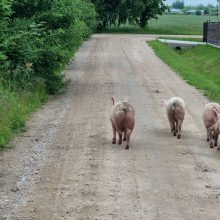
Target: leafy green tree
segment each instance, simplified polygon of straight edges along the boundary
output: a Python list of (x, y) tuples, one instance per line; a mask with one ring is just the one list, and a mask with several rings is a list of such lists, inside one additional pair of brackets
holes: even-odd
[(2, 79), (1, 73), (6, 73), (10, 64), (9, 60), (7, 60), (7, 57), (3, 48), (6, 47), (7, 43), (7, 34), (9, 26), (9, 20), (11, 13), (12, 15), (11, 5), (11, 1), (5, 0), (1, 0), (0, 3), (0, 76)]
[(201, 10), (196, 10), (196, 15), (201, 15)]
[(95, 28), (97, 15), (96, 16), (95, 6), (88, 0), (0, 0), (0, 83), (13, 90), (26, 89), (34, 89), (38, 83), (43, 84), (47, 92), (52, 94), (58, 92), (64, 85), (64, 75), (62, 71), (64, 67), (68, 62), (84, 39), (88, 37)]
[(1, 0), (0, 3), (0, 19), (2, 19), (6, 16), (10, 16), (12, 13), (11, 6), (12, 2), (7, 0)]
[(153, 18), (157, 19), (158, 17), (158, 15), (160, 15), (165, 11), (166, 7), (163, 1), (164, 0), (142, 0), (140, 6), (141, 4), (140, 12), (137, 18), (136, 18), (139, 24), (139, 26), (143, 28), (147, 25), (149, 20)]
[(206, 7), (202, 4), (198, 4), (196, 8), (202, 10), (206, 9), (204, 8)]
[(119, 9), (120, 11), (121, 0), (91, 0), (91, 1), (95, 6), (96, 10), (98, 14), (99, 26), (99, 28), (105, 28), (110, 25), (113, 24), (115, 25), (117, 21), (118, 17)]
[(157, 16), (162, 14), (163, 10), (164, 12), (166, 8), (164, 1), (166, 0), (112, 0), (114, 1), (106, 0), (92, 0), (96, 7), (96, 9), (99, 15), (99, 20), (101, 27), (105, 28), (110, 25), (114, 24), (114, 25), (118, 24), (118, 25), (127, 23), (128, 22), (131, 24), (137, 24), (141, 27), (146, 27), (146, 26), (151, 18), (157, 18)]
[(178, 0), (176, 0), (172, 5), (173, 8), (179, 9), (183, 9), (184, 7), (184, 1)]
[(209, 10), (210, 9), (206, 8), (205, 7), (204, 12), (205, 15), (209, 14)]
[(14, 18), (31, 18), (37, 14), (42, 13), (40, 12), (45, 11), (50, 10), (54, 2), (54, 0), (14, 0), (12, 5), (13, 15)]

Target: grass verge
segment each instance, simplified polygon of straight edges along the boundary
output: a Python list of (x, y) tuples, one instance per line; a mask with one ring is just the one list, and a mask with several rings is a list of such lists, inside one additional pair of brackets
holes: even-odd
[(1, 122), (0, 131), (0, 148), (1, 150), (5, 148), (7, 148), (7, 144), (10, 139), (17, 133), (20, 131), (24, 131), (25, 129), (25, 122), (30, 115), (30, 113), (36, 110), (41, 104), (47, 100), (47, 95), (44, 88), (40, 87), (32, 91), (12, 92), (2, 87), (0, 87), (0, 103), (1, 107), (0, 116), (0, 124)]
[(220, 62), (219, 64), (220, 56), (219, 49), (206, 45), (201, 45), (194, 47), (190, 49), (180, 51), (176, 51), (163, 44), (158, 41), (150, 41), (149, 44), (154, 50), (157, 55), (185, 80), (190, 84), (203, 91), (206, 96), (210, 99), (214, 101), (220, 102), (220, 75), (219, 71), (220, 67)]

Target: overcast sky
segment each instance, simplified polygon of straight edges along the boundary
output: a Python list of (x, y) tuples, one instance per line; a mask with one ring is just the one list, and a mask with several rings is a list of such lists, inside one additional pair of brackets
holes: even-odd
[[(217, 0), (183, 0), (185, 5), (194, 5), (192, 6), (200, 4), (206, 5), (210, 3), (213, 5), (216, 5), (217, 4)], [(171, 5), (174, 1), (175, 3), (175, 0), (167, 0), (165, 1), (169, 4), (167, 5)]]

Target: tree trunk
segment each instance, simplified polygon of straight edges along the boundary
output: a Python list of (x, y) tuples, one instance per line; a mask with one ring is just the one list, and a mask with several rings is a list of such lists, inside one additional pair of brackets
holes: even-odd
[(148, 22), (147, 21), (147, 11), (145, 8), (144, 11), (141, 12), (141, 15), (139, 24), (141, 28), (145, 28)]

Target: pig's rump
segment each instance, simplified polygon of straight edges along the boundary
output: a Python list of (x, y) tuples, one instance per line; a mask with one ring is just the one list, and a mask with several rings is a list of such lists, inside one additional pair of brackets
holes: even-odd
[(133, 130), (134, 126), (134, 117), (132, 113), (130, 112), (128, 112), (125, 110), (121, 111), (116, 111), (112, 120), (113, 120), (114, 126), (115, 124), (116, 129), (122, 132), (125, 132), (127, 128), (128, 129)]

